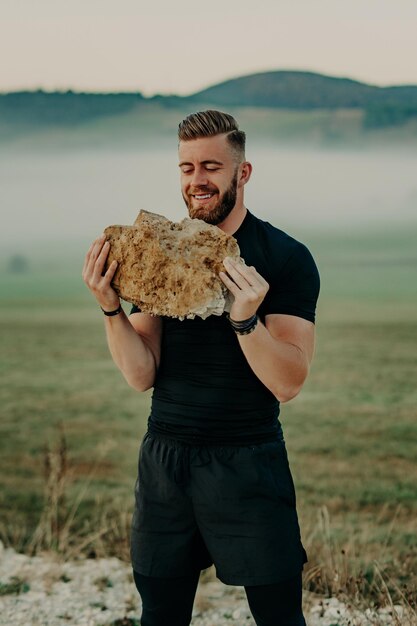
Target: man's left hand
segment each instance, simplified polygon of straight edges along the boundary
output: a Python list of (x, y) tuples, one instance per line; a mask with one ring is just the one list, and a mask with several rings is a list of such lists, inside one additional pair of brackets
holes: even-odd
[(246, 320), (256, 313), (260, 305), (264, 299), (269, 289), (269, 285), (266, 281), (256, 270), (253, 266), (247, 266), (243, 263), (239, 263), (229, 257), (225, 257), (224, 264), (227, 274), (223, 272), (219, 273), (220, 278), (233, 295), (234, 299), (230, 312), (230, 319), (237, 321)]

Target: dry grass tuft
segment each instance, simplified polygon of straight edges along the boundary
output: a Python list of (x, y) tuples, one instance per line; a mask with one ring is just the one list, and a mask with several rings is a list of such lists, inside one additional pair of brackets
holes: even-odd
[(73, 484), (76, 473), (76, 467), (72, 466), (68, 457), (68, 448), (64, 431), (61, 425), (59, 439), (54, 447), (46, 445), (44, 449), (44, 500), (42, 512), (37, 526), (30, 541), (26, 547), (25, 551), (32, 555), (44, 551), (52, 551), (68, 559), (83, 556), (96, 556), (96, 554), (85, 554), (90, 551), (92, 545), (100, 546), (101, 537), (108, 533), (112, 537), (116, 536), (117, 523), (110, 523), (108, 514), (103, 514), (98, 525), (96, 520), (92, 520), (91, 524), (84, 524), (83, 529), (77, 528), (77, 514), (82, 503), (97, 472), (101, 459), (111, 447), (111, 443), (105, 443), (97, 453), (95, 462), (85, 480), (81, 485), (76, 496), (71, 503), (68, 496), (68, 488)]
[(416, 573), (412, 571), (405, 572), (410, 583), (401, 586), (391, 572), (396, 569), (390, 562), (384, 560), (385, 550), (398, 513), (398, 508), (394, 514), (391, 526), (386, 540), (380, 547), (379, 559), (374, 558), (367, 548), (366, 541), (357, 541), (354, 536), (340, 546), (332, 531), (328, 509), (324, 506), (319, 509), (316, 523), (311, 529), (305, 542), (309, 557), (309, 562), (305, 567), (303, 576), (304, 588), (311, 592), (307, 604), (314, 602), (314, 596), (337, 597), (349, 607), (359, 612), (389, 608), (393, 626), (417, 625)]

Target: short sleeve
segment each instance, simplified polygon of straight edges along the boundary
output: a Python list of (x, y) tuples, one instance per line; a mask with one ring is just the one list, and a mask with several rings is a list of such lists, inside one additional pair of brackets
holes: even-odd
[(296, 244), (284, 266), (275, 272), (268, 292), (263, 304), (264, 314), (285, 314), (298, 316), (314, 323), (316, 307), (320, 288), (320, 278), (317, 266), (308, 248), (300, 242), (295, 242)]

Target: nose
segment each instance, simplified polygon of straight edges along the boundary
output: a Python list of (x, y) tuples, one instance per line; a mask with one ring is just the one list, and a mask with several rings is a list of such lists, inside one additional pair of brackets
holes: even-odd
[(203, 168), (195, 168), (194, 172), (193, 173), (191, 181), (191, 185), (194, 187), (206, 186), (208, 184), (208, 180), (207, 173)]

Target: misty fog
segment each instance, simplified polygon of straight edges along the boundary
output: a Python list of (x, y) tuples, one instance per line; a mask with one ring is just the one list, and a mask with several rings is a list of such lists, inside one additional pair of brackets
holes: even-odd
[[(160, 213), (177, 221), (187, 214), (179, 189), (179, 176), (176, 148), (174, 144), (172, 149), (118, 151), (18, 152), (0, 152), (0, 200), (3, 216), (0, 238), (2, 255), (12, 252), (41, 248), (46, 255), (50, 243), (52, 249), (62, 241), (68, 246), (88, 242), (100, 234), (108, 224), (132, 224), (140, 208)], [(255, 168), (246, 189), (246, 206), (260, 217), (295, 235), (313, 231), (355, 230), (408, 225), (417, 221), (417, 153), (409, 151), (364, 151), (251, 146), (246, 155)]]

